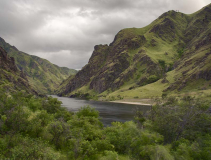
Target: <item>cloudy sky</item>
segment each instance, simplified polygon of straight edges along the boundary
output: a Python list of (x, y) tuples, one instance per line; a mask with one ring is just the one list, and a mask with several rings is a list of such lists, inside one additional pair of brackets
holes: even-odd
[(130, 0), (0, 0), (0, 36), (12, 45), (16, 46), (21, 51), (47, 59), (53, 63), (58, 65), (76, 69), (82, 68), (88, 61), (92, 53), (94, 46), (98, 44), (108, 44), (112, 42), (117, 32), (124, 28), (136, 27), (139, 28), (146, 26), (158, 17), (163, 13), (169, 10), (178, 10), (181, 12), (189, 14), (194, 12), (200, 9), (204, 6), (210, 3), (210, 0)]

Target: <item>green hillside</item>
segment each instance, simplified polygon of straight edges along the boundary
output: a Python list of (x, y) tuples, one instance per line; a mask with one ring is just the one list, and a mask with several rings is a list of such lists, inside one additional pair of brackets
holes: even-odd
[(5, 92), (8, 93), (8, 94), (18, 92), (16, 91), (21, 91), (32, 94), (37, 94), (30, 86), (25, 74), (22, 71), (18, 70), (13, 57), (9, 57), (6, 52), (1, 46), (0, 48), (0, 90)]
[(99, 45), (95, 46), (93, 53), (87, 65), (72, 78), (69, 81), (65, 87), (63, 86), (59, 88), (57, 92), (59, 95), (76, 96), (83, 96), (96, 97), (109, 100), (127, 98), (145, 98), (160, 97), (167, 94), (182, 94), (188, 92), (201, 92), (201, 90), (209, 92), (211, 76), (210, 62), (211, 56), (211, 5), (208, 5), (197, 12), (189, 15), (174, 11), (169, 11), (163, 14), (149, 25), (143, 28), (130, 28), (121, 30), (115, 37), (113, 42), (109, 45)]
[(8, 52), (9, 56), (15, 57), (14, 58), (16, 63), (19, 69), (25, 73), (26, 74), (30, 84), (37, 92), (45, 94), (50, 93), (52, 93), (59, 85), (63, 80), (76, 73), (76, 70), (71, 69), (64, 67), (60, 67), (56, 65), (55, 65), (44, 59), (40, 58), (36, 56), (30, 55), (20, 51), (15, 47), (7, 43), (1, 38), (0, 39), (0, 46), (2, 47)]

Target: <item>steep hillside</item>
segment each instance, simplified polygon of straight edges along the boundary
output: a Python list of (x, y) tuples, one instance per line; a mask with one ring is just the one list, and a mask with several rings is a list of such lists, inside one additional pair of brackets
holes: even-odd
[(94, 96), (96, 95), (104, 97), (107, 99), (114, 97), (114, 99), (121, 98), (132, 98), (136, 97), (143, 98), (148, 98), (154, 96), (161, 96), (164, 92), (169, 93), (181, 92), (198, 90), (200, 88), (209, 89), (211, 76), (210, 64), (211, 44), (211, 5), (208, 5), (196, 13), (189, 15), (173, 11), (169, 11), (163, 14), (149, 25), (143, 28), (131, 28), (121, 30), (115, 37), (113, 42), (109, 45), (101, 45), (95, 46), (93, 53), (87, 65), (65, 84), (68, 84), (58, 91), (59, 95), (83, 95), (88, 93)]
[(5, 91), (6, 92), (27, 91), (26, 92), (28, 93), (37, 94), (31, 87), (29, 84), (25, 74), (16, 67), (15, 61), (13, 57), (9, 57), (6, 52), (1, 46), (0, 48), (0, 89)]
[(76, 73), (76, 70), (71, 69), (64, 67), (57, 67), (59, 66), (53, 64), (46, 60), (38, 57), (37, 56), (29, 55), (23, 52), (19, 51), (16, 47), (12, 46), (4, 41), (4, 39), (0, 38), (0, 46), (2, 47), (8, 52), (9, 56), (15, 57), (14, 58), (18, 68), (25, 73), (28, 79), (30, 84), (37, 92), (42, 93), (52, 93), (59, 85), (63, 80)]

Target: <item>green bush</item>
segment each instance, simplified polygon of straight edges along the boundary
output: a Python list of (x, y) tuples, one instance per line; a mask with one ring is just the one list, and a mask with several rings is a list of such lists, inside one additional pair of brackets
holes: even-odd
[(148, 85), (149, 83), (153, 83), (157, 81), (158, 79), (159, 81), (159, 77), (155, 75), (150, 75), (147, 81)]
[(165, 70), (166, 66), (166, 62), (163, 60), (158, 60), (159, 63), (161, 67)]
[(84, 106), (83, 108), (82, 106), (76, 114), (79, 118), (82, 117), (93, 117), (98, 118), (99, 116), (99, 112), (95, 110), (96, 109), (89, 107), (91, 106)]
[(177, 50), (178, 56), (180, 59), (182, 57), (184, 52), (184, 48), (179, 49)]
[(47, 112), (52, 114), (53, 113), (57, 113), (61, 108), (61, 103), (63, 102), (57, 100), (59, 99), (56, 98), (52, 98), (51, 96), (45, 101), (43, 101), (42, 108), (47, 111)]
[[(187, 96), (179, 100), (173, 97), (164, 98), (164, 101), (158, 101), (148, 113), (137, 112), (135, 121), (129, 121), (124, 123), (118, 122), (113, 122), (111, 126), (103, 127), (101, 120), (100, 122), (99, 112), (89, 106), (84, 106), (76, 113), (72, 113), (61, 107), (61, 103), (56, 99), (51, 97), (45, 98), (41, 98), (30, 95), (19, 93), (8, 95), (0, 91), (0, 159), (72, 159), (79, 160), (83, 159), (92, 160), (117, 159), (121, 160), (128, 159), (142, 159), (151, 160), (156, 159), (181, 160), (179, 159), (207, 160), (211, 160), (211, 130), (210, 126), (211, 122), (211, 116), (208, 110), (210, 105)], [(152, 76), (151, 79), (154, 80), (157, 78)]]

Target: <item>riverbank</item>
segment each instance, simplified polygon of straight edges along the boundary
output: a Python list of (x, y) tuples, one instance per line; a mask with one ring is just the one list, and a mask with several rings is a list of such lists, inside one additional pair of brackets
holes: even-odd
[(57, 98), (58, 100), (62, 102), (62, 107), (64, 107), (68, 110), (76, 113), (77, 112), (82, 109), (80, 107), (89, 106), (96, 109), (98, 111), (101, 118), (101, 120), (104, 126), (108, 126), (112, 124), (111, 123), (116, 121), (120, 122), (124, 122), (133, 120), (137, 109), (143, 112), (144, 113), (150, 110), (151, 107), (147, 105), (142, 105), (140, 104), (136, 105), (128, 103), (123, 104), (121, 103), (111, 103), (107, 101), (100, 101), (88, 100), (76, 98), (63, 97), (59, 97), (55, 95), (52, 95), (53, 98)]
[(108, 102), (116, 103), (131, 104), (137, 105), (152, 106), (154, 102), (152, 99), (125, 99), (121, 100), (110, 101)]
[[(148, 106), (152, 106), (154, 102), (152, 99), (123, 99), (121, 100), (110, 101), (108, 102), (115, 103), (119, 103), (128, 104), (137, 105)], [(95, 100), (89, 99), (89, 101), (101, 102), (105, 102), (102, 100)], [(57, 95), (49, 95), (47, 96), (51, 96), (55, 98), (59, 98), (58, 97)], [(82, 100), (87, 100), (85, 99), (84, 99), (78, 98)], [(71, 98), (69, 97), (64, 97), (67, 98)]]

